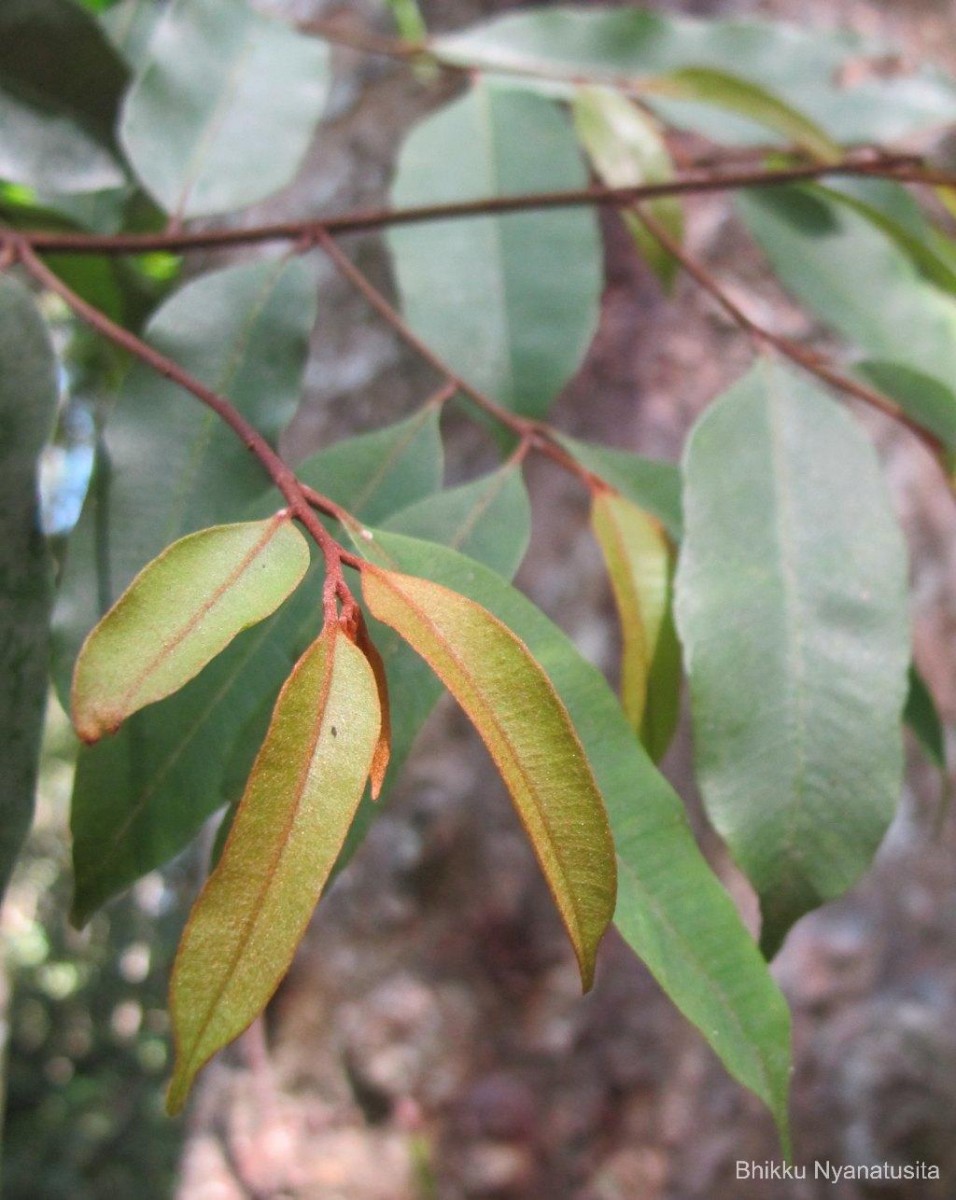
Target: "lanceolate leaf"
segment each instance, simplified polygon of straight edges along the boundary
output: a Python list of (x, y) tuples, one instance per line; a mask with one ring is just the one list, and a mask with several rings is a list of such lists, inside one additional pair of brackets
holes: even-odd
[[(403, 309), (414, 329), (467, 380), (517, 412), (542, 416), (581, 362), (597, 325), (602, 277), (602, 257), (595, 214), (581, 209), (437, 223), (393, 229), (389, 237)], [(391, 197), (396, 205), (447, 202), (520, 192), (581, 187), (588, 179), (570, 124), (553, 104), (542, 99), (478, 82), (459, 100), (425, 120), (403, 144)]]
[[(239, 797), (264, 734), (277, 692), (298, 657), (314, 638), (321, 612), (323, 571), (318, 555), (300, 587), (274, 615), (242, 634), (178, 694), (132, 716), (116, 735), (80, 752), (74, 789), (72, 823), (75, 881), (73, 919), (81, 924), (103, 902), (183, 849), (214, 810)], [(360, 518), (378, 509), (384, 497), (395, 506), (420, 499), (441, 482), (441, 447), (433, 412), (339, 444), (310, 459), (308, 471), (322, 491), (352, 507)], [(251, 505), (255, 517), (271, 512), (281, 500), (273, 489)]]
[(812, 384), (777, 365), (762, 364), (704, 414), (691, 437), (685, 461), (685, 534), (677, 580), (677, 616), (691, 684), (698, 776), (709, 815), (761, 895), (764, 949), (775, 952), (791, 924), (809, 909), (842, 893), (866, 868), (896, 809), (901, 784), (902, 756), (900, 725), (909, 656), (906, 553), (872, 449), (850, 418)]
[(568, 711), (593, 770), (610, 818), (618, 860), (617, 927), (682, 1012), (700, 1029), (732, 1074), (766, 1102), (786, 1137), (789, 1067), (789, 1013), (785, 1002), (725, 890), (711, 872), (696, 845), (680, 801), (635, 738), (618, 703), (600, 673), (582, 659), (568, 639), (529, 600), (488, 569), (445, 548), (380, 531), (375, 540), (403, 570), (431, 578), (481, 603), (518, 635), (544, 669)]
[(681, 502), (681, 481), (679, 468), (673, 463), (644, 457), (631, 452), (580, 441), (561, 434), (559, 442), (579, 463), (640, 507), (657, 517), (674, 540), (679, 541), (682, 531)]
[(430, 581), (369, 566), (362, 573), (363, 594), (375, 618), (392, 626), (425, 659), (466, 712), (480, 734), (506, 784), (527, 833), (577, 955), (585, 990), (592, 984), (597, 946), (613, 914), (616, 888), (614, 849), (601, 796), (567, 713), (542, 670), (515, 634), (475, 602)]
[(0, 755), (0, 898), (5, 890), (14, 861), (31, 822), (48, 675), (48, 627), (51, 598), (51, 566), (37, 520), (37, 459), (52, 427), (56, 404), (56, 363), (45, 325), (28, 292), (8, 277), (0, 278), (0, 728), (3, 732), (3, 749)]
[[(630, 100), (611, 88), (591, 86), (579, 89), (574, 99), (573, 110), (576, 131), (600, 179), (610, 187), (624, 187), (646, 183), (668, 182), (673, 176), (673, 163), (655, 121)], [(666, 286), (672, 283), (677, 271), (677, 264), (634, 212), (625, 210), (622, 215), (639, 249)], [(683, 210), (678, 197), (664, 197), (645, 203), (646, 210), (678, 242), (683, 240)]]
[(130, 160), (150, 194), (170, 213), (186, 218), (226, 211), (256, 202), (288, 183), (298, 169), (325, 103), (329, 78), (326, 46), (320, 40), (301, 36), (285, 26), (261, 16), (243, 0), (174, 0), (152, 37), (146, 60), (124, 105), (120, 135)]
[(238, 1035), (262, 1011), (287, 970), (340, 849), (368, 778), (381, 721), (374, 675), (364, 655), (337, 626), (329, 626), (301, 658), (279, 696), (273, 718), (221, 856), (191, 913), (174, 966), (170, 1000), (177, 1059), (167, 1101), (171, 1114), (181, 1110), (195, 1074), (214, 1053)]
[(268, 616), (291, 594), (309, 568), (309, 544), (284, 512), (267, 521), (214, 527), (179, 539), (143, 570), (85, 641), (77, 661), (72, 691), (72, 716), (79, 736), (88, 743), (115, 731), (130, 714), (180, 689), (243, 630)]
[(0, 7), (0, 178), (49, 191), (89, 192), (123, 185), (125, 177), (115, 144), (114, 131), (118, 107), (127, 79), (126, 69), (91, 15), (70, 0), (4, 0)]
[(592, 503), (591, 522), (604, 555), (621, 622), (622, 638), (621, 695), (625, 713), (653, 759), (658, 761), (668, 749), (679, 715), (681, 670), (680, 653), (671, 613), (671, 584), (673, 568), (673, 550), (658, 521), (620, 495), (608, 490), (597, 493)]

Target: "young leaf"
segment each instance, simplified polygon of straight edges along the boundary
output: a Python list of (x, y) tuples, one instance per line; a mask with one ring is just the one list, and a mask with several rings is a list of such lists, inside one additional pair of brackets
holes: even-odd
[(280, 693), (266, 739), (258, 756), (219, 862), (196, 902), (183, 935), (172, 976), (170, 1003), (177, 1058), (166, 1104), (171, 1114), (181, 1110), (196, 1073), (213, 1054), (241, 1033), (264, 1008), (286, 972), (341, 847), (368, 778), (381, 724), (375, 679), (365, 656), (337, 626), (329, 626), (304, 654)]
[[(298, 657), (313, 639), (316, 617), (322, 603), (323, 563), (318, 556), (298, 589), (271, 617), (243, 633), (179, 693), (133, 715), (115, 736), (81, 749), (78, 759), (71, 818), (75, 884), (72, 919), (80, 924), (106, 900), (183, 849), (205, 821), (222, 804), (240, 795), (265, 732), (277, 692)], [(384, 506), (415, 502), (441, 483), (441, 447), (434, 411), (337, 444), (309, 459), (308, 474), (321, 489), (364, 519)], [(121, 503), (103, 532), (107, 551), (134, 546), (143, 513)], [(264, 517), (283, 502), (274, 489), (263, 495), (259, 479), (247, 516)], [(219, 456), (231, 453), (230, 443), (220, 446), (213, 430), (205, 462), (211, 481), (218, 479)], [(283, 376), (275, 373), (273, 399), (284, 396)], [(400, 730), (410, 706), (406, 701), (395, 717)], [(173, 448), (160, 440), (158, 452), (171, 455)], [(182, 319), (199, 319), (191, 309)], [(255, 338), (258, 352), (269, 353)], [(273, 345), (282, 345), (277, 329)], [(200, 497), (208, 505), (214, 494)]]
[(0, 278), (0, 580), (0, 727), (3, 731), (3, 751), (0, 755), (0, 898), (32, 818), (37, 769), (47, 688), (52, 571), (44, 538), (39, 530), (37, 506), (37, 461), (53, 423), (57, 399), (56, 360), (46, 327), (29, 293), (9, 276)]
[[(467, 380), (515, 411), (541, 417), (579, 365), (596, 329), (602, 280), (602, 256), (595, 214), (585, 210), (566, 210), (399, 227), (388, 233), (403, 310), (415, 330)], [(587, 175), (572, 130), (562, 114), (551, 102), (477, 81), (465, 96), (426, 119), (404, 142), (391, 195), (395, 205), (447, 202), (527, 191), (550, 191), (587, 185)]]
[(77, 660), (72, 691), (72, 711), (75, 727), (82, 740), (90, 743), (115, 730), (130, 714), (180, 689), (244, 629), (270, 615), (300, 583), (311, 561), (308, 543), (284, 512), (269, 520), (213, 527), (177, 540), (143, 570), (87, 638)]
[(681, 1011), (699, 1028), (731, 1073), (769, 1106), (786, 1142), (790, 1011), (728, 895), (699, 852), (679, 798), (642, 749), (602, 675), (584, 660), (565, 635), (524, 596), (487, 568), (446, 548), (381, 531), (375, 540), (403, 570), (430, 578), (481, 603), (520, 637), (546, 672), (569, 714), (597, 779), (611, 822), (618, 861), (618, 888), (615, 925)]
[(902, 783), (901, 719), (909, 654), (906, 551), (886, 493), (874, 451), (852, 420), (815, 386), (785, 368), (762, 363), (704, 414), (691, 437), (685, 459), (685, 535), (677, 578), (677, 617), (691, 685), (697, 772), (708, 813), (760, 894), (764, 920), (762, 945), (773, 954), (793, 922), (810, 909), (844, 892), (867, 867), (894, 813)]
[(673, 569), (673, 550), (658, 521), (620, 495), (607, 489), (594, 495), (591, 512), (592, 527), (603, 552), (619, 614), (622, 633), (621, 696), (624, 710), (654, 761), (661, 759), (670, 743), (679, 715), (680, 691), (680, 653), (671, 613), (671, 585)]
[(166, 211), (181, 218), (205, 216), (252, 204), (289, 183), (301, 163), (325, 104), (329, 79), (327, 46), (318, 39), (301, 36), (283, 25), (260, 15), (244, 0), (176, 0), (162, 17), (151, 39), (147, 59), (124, 103), (120, 133), (129, 159), (148, 191)]
[[(673, 177), (673, 164), (655, 121), (628, 99), (611, 88), (591, 86), (578, 89), (573, 104), (574, 127), (600, 179), (609, 186), (618, 187), (670, 181)], [(621, 214), (638, 248), (666, 286), (670, 286), (677, 274), (678, 265), (635, 213), (625, 209)], [(684, 229), (683, 210), (678, 197), (664, 197), (646, 203), (647, 212), (666, 229), (675, 241), (682, 242)]]
[(362, 574), (363, 594), (374, 616), (395, 629), (423, 657), (461, 705), (480, 734), (504, 780), (533, 847), (578, 958), (584, 989), (591, 987), (597, 946), (614, 912), (615, 886), (614, 849), (601, 796), (568, 715), (542, 670), (515, 635), (475, 602), (429, 581), (368, 566)]

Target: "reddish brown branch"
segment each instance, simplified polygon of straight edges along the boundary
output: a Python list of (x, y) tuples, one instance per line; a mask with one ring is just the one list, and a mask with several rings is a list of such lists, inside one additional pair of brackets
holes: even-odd
[(316, 241), (341, 273), (406, 344), (444, 379), (444, 384), (431, 399), (431, 403), (443, 403), (459, 392), (520, 439), (520, 454), (522, 458), (532, 448), (545, 455), (581, 479), (590, 490), (604, 485), (577, 462), (558, 442), (552, 430), (542, 422), (523, 417), (509, 410), (461, 377), (415, 333), (396, 309), (349, 258), (328, 233), (317, 235)]
[[(341, 571), (342, 563), (360, 567), (360, 560), (342, 549), (317, 518), (304, 491), (295, 474), (263, 437), (226, 398), (205, 385), (176, 363), (109, 318), (74, 292), (40, 260), (27, 242), (15, 235), (4, 240), (18, 261), (37, 283), (60, 297), (74, 313), (100, 334), (193, 396), (212, 411), (237, 435), (260, 462), (269, 476), (286, 499), (293, 514), (307, 530), (322, 551), (327, 566), (326, 615), (334, 619), (336, 595), (347, 605), (353, 601)], [(328, 512), (333, 502), (312, 493)]]
[(728, 293), (704, 265), (689, 254), (658, 220), (649, 214), (644, 206), (636, 205), (632, 209), (658, 242), (702, 289), (713, 298), (735, 323), (758, 341), (768, 346), (837, 390), (861, 400), (903, 424), (920, 439), (938, 460), (943, 453), (943, 447), (935, 437), (909, 417), (898, 405), (878, 391), (843, 373), (812, 350), (772, 331), (753, 319)]
[(945, 184), (956, 187), (956, 176), (923, 169), (912, 156), (875, 157), (868, 151), (865, 157), (849, 157), (835, 164), (808, 163), (781, 169), (698, 174), (659, 183), (623, 188), (596, 186), (560, 191), (527, 193), (442, 204), (360, 210), (313, 220), (278, 223), (242, 229), (107, 235), (37, 231), (23, 232), (18, 235), (38, 253), (58, 253), (122, 255), (161, 251), (179, 253), (269, 242), (293, 242), (306, 246), (326, 234), (341, 235), (403, 225), (531, 211), (592, 206), (619, 206), (662, 197), (779, 186), (827, 177), (860, 176), (887, 178), (902, 182)]

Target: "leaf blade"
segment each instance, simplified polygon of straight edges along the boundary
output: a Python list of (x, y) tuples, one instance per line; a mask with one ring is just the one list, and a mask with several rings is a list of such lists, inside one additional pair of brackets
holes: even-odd
[[(514, 411), (541, 417), (580, 364), (596, 329), (602, 280), (601, 246), (593, 213), (568, 211), (481, 218), (467, 222), (438, 222), (425, 229), (410, 226), (392, 229), (388, 235), (403, 311), (410, 324), (462, 377)], [(587, 176), (573, 133), (554, 105), (537, 97), (500, 89), (478, 81), (465, 96), (418, 125), (403, 146), (391, 195), (396, 205), (462, 200), (509, 193), (585, 186)], [(525, 153), (529, 143), (537, 147), (535, 155)]]
[(132, 713), (177, 691), (231, 642), (238, 633), (270, 615), (296, 588), (309, 567), (309, 545), (284, 512), (268, 521), (214, 527), (180, 538), (143, 569), (87, 638), (77, 660), (71, 696), (74, 724), (81, 739), (89, 743), (115, 730)]
[[(573, 102), (574, 126), (598, 176), (607, 186), (620, 187), (667, 182), (673, 178), (673, 163), (654, 120), (618, 92), (608, 87), (589, 86), (578, 89)], [(622, 216), (639, 250), (666, 287), (671, 287), (678, 271), (678, 265), (630, 207), (622, 210)], [(662, 197), (644, 204), (652, 217), (662, 225), (677, 243), (682, 243), (684, 232), (683, 208), (678, 197)]]
[(691, 685), (698, 776), (708, 813), (760, 895), (764, 918), (763, 944), (772, 953), (798, 916), (844, 891), (865, 870), (896, 809), (902, 774), (901, 717), (909, 658), (906, 554), (872, 449), (857, 427), (825, 394), (789, 370), (768, 363), (755, 369), (708, 410), (692, 436), (685, 460), (685, 537), (677, 579), (677, 617)]
[(654, 761), (659, 761), (670, 743), (679, 717), (680, 687), (680, 653), (671, 613), (673, 551), (658, 522), (619, 494), (601, 490), (592, 498), (591, 526), (603, 553), (620, 618), (622, 636), (621, 693), (624, 711)]
[(439, 585), (369, 566), (363, 573), (363, 594), (375, 618), (393, 627), (427, 662), (460, 703), (481, 736), (504, 779), (535, 852), (575, 950), (585, 991), (592, 985), (597, 946), (613, 914), (615, 887), (613, 847), (602, 801), (570, 720), (543, 672), (516, 636), (477, 604)]
[(206, 216), (252, 204), (284, 186), (297, 171), (325, 104), (328, 87), (328, 57), (325, 45), (262, 16), (242, 0), (175, 0), (150, 40), (147, 59), (124, 103), (119, 134), (130, 161), (147, 189), (166, 211), (181, 218)]
[(262, 1011), (285, 973), (334, 862), (368, 778), (380, 726), (377, 691), (372, 672), (362, 652), (335, 626), (330, 627), (306, 650), (280, 694), (269, 730), (218, 864), (193, 908), (178, 951), (169, 996), (178, 1056), (166, 1103), (171, 1114), (181, 1110), (195, 1074), (217, 1050), (234, 1038)]

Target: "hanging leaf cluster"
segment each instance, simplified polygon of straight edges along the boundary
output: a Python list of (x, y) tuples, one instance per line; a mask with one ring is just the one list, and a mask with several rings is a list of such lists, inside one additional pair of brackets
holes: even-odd
[[(358, 844), (443, 689), (460, 704), (501, 774), (588, 987), (611, 921), (740, 1082), (765, 1101), (786, 1140), (790, 1016), (766, 964), (800, 916), (846, 891), (867, 868), (892, 819), (901, 788), (903, 718), (944, 766), (943, 737), (931, 697), (911, 660), (906, 550), (873, 447), (845, 396), (871, 402), (910, 428), (951, 476), (956, 444), (956, 243), (940, 213), (956, 187), (934, 164), (877, 150), (956, 121), (956, 83), (931, 70), (839, 84), (842, 67), (883, 52), (858, 38), (752, 23), (674, 19), (633, 7), (531, 10), (429, 38), (414, 4), (394, 5), (406, 56), (421, 88), (462, 69), (463, 87), (418, 123), (400, 148), (386, 214), (340, 214), (272, 229), (234, 228), (233, 214), (281, 190), (298, 172), (327, 106), (330, 45), (236, 0), (122, 1), (98, 16), (70, 0), (7, 0), (0, 13), (0, 477), (3, 494), (0, 707), (9, 751), (0, 767), (0, 883), (5, 884), (30, 820), (48, 668), (80, 738), (72, 811), (76, 923), (185, 848), (211, 816), (225, 813), (220, 852), (185, 927), (170, 987), (176, 1054), (168, 1107), (179, 1110), (199, 1069), (263, 1010), (285, 973), (321, 894)], [(679, 465), (576, 439), (545, 422), (553, 403), (581, 366), (597, 331), (605, 280), (598, 205), (616, 207), (645, 261), (669, 290), (685, 270), (762, 346), (751, 369), (697, 420)], [(291, 470), (275, 450), (301, 399), (317, 302), (313, 253), (324, 253), (443, 378), (443, 388), (402, 421), (329, 445)], [(581, 483), (620, 627), (619, 696), (547, 616), (511, 584), (532, 532), (522, 464), (538, 453)], [(82, 511), (53, 570), (35, 512), (37, 461), (56, 415), (60, 369), (43, 317), (53, 295), (103, 340), (94, 469)], [(784, 287), (847, 344), (842, 360), (828, 361), (757, 325), (697, 263), (683, 236), (694, 191), (737, 190), (737, 215)], [(659, 769), (674, 734), (688, 680), (697, 774), (708, 816), (760, 898), (759, 945), (698, 848), (680, 800)], [(441, 411), (451, 404), (494, 429), (502, 462), (464, 485), (444, 486)], [(397, 310), (359, 273), (335, 234), (384, 226), (399, 298)], [(247, 262), (178, 277), (191, 249), (248, 241), (271, 248)], [(905, 186), (912, 179), (937, 186), (937, 206), (924, 209)]]

